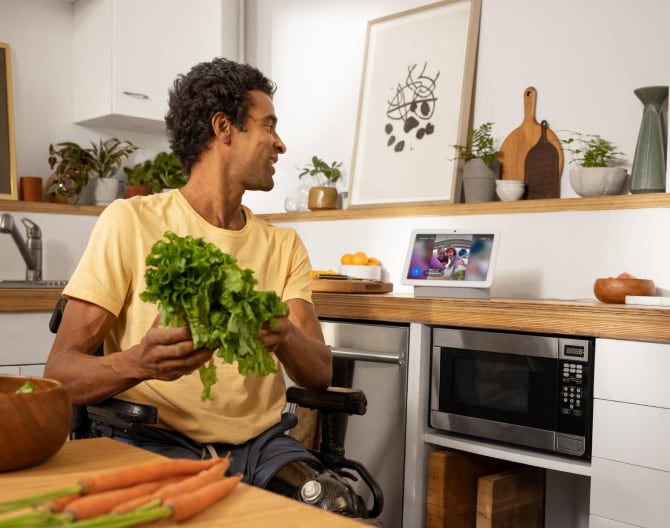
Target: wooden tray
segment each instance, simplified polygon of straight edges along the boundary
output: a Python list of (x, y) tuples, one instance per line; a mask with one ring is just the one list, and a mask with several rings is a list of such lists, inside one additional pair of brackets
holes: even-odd
[(388, 282), (384, 282), (364, 280), (350, 280), (316, 279), (312, 279), (312, 292), (335, 293), (387, 293), (393, 291), (393, 284)]

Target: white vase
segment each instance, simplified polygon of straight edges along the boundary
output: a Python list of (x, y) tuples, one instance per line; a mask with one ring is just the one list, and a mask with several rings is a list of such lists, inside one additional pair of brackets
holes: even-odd
[(619, 194), (626, 179), (627, 174), (625, 168), (615, 167), (580, 167), (570, 170), (570, 182), (573, 189), (578, 195), (582, 197)]
[(98, 178), (95, 182), (94, 193), (94, 201), (96, 205), (106, 205), (118, 198), (119, 188), (119, 179), (110, 177), (108, 178)]

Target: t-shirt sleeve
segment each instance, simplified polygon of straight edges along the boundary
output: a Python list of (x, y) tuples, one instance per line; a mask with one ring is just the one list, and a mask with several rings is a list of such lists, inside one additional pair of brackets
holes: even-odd
[(129, 269), (124, 264), (124, 255), (132, 255), (131, 240), (131, 232), (132, 216), (120, 200), (108, 206), (101, 214), (92, 231), (87, 247), (72, 276), (63, 291), (63, 295), (69, 298), (77, 298), (100, 306), (117, 316), (124, 305), (132, 277)]
[(300, 237), (296, 234), (293, 243), (293, 248), (289, 266), (289, 270), (282, 296), (282, 301), (287, 301), (291, 299), (302, 299), (312, 304), (311, 277), (311, 272), (312, 266), (306, 249)]

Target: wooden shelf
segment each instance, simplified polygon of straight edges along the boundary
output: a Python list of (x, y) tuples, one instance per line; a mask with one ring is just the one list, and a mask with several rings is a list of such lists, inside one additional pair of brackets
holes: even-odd
[(16, 289), (0, 289), (0, 312), (49, 312), (54, 309), (57, 301), (61, 294), (61, 289), (50, 288)]
[(348, 294), (314, 293), (313, 299), (319, 317), (342, 319), (397, 322), (411, 322), (435, 325), (539, 333), (571, 335), (654, 342), (670, 342), (670, 309), (613, 304), (585, 301), (561, 301), (502, 299), (480, 300), (417, 298), (409, 295), (391, 294)]
[[(650, 208), (670, 208), (670, 194), (666, 193), (650, 194), (535, 200), (525, 200), (513, 202), (494, 202), (471, 204), (433, 204), (395, 205), (337, 210), (330, 210), (289, 213), (274, 213), (258, 214), (259, 217), (271, 223), (283, 223), (313, 221), (326, 221), (415, 216), (451, 216), (536, 213), (574, 211), (616, 210)], [(25, 202), (13, 200), (0, 200), (0, 211), (14, 211), (55, 214), (88, 215), (99, 215), (105, 207), (89, 205), (72, 205), (43, 202)]]
[(45, 202), (27, 202), (15, 200), (0, 200), (0, 211), (11, 211), (37, 213), (54, 214), (82, 215), (97, 216), (104, 210), (104, 206), (84, 205), (72, 205), (59, 203)]

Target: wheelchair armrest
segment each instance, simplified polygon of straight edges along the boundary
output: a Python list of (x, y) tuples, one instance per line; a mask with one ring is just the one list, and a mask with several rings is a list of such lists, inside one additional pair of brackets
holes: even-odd
[(303, 407), (325, 411), (345, 413), (351, 415), (363, 415), (366, 413), (367, 401), (365, 394), (362, 390), (350, 388), (330, 387), (325, 391), (321, 392), (313, 391), (297, 386), (292, 386), (287, 389), (287, 401)]
[(157, 411), (156, 407), (152, 405), (136, 403), (114, 398), (111, 398), (94, 405), (87, 405), (88, 418), (93, 421), (97, 421), (112, 426), (127, 428), (135, 424), (141, 424), (152, 425), (157, 423)]

